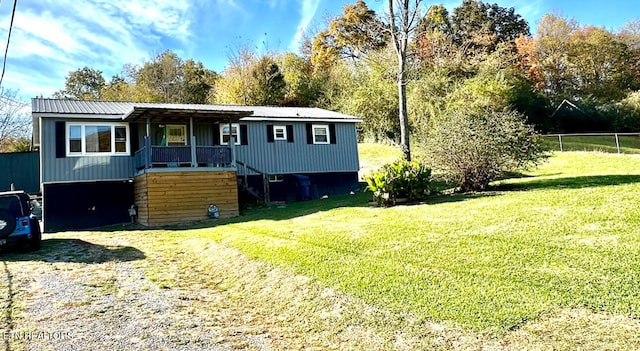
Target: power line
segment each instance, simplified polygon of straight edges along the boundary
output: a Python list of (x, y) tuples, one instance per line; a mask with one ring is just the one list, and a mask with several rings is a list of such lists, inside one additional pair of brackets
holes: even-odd
[(2, 72), (0, 76), (0, 87), (2, 86), (2, 82), (5, 74), (6, 69), (6, 65), (8, 53), (8, 50), (12, 32), (13, 25), (17, 4), (17, 0), (14, 0), (9, 30), (8, 33), (7, 42), (4, 55), (3, 63)]

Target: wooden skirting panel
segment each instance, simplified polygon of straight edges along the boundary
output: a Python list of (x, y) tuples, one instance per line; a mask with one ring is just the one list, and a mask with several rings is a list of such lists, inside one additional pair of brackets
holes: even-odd
[(134, 181), (135, 197), (135, 202), (138, 208), (138, 222), (144, 225), (153, 226), (182, 223), (206, 219), (209, 204), (215, 204), (219, 209), (221, 218), (227, 218), (239, 215), (239, 210), (236, 172), (231, 171), (193, 172), (171, 172), (145, 173), (136, 177)]

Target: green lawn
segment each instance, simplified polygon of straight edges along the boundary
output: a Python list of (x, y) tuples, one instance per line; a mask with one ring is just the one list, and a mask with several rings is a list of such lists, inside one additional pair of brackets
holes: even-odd
[[(164, 288), (188, 291), (191, 286), (211, 286), (212, 291), (226, 291), (234, 303), (251, 306), (261, 317), (259, 325), (290, 326), (289, 338), (278, 347), (300, 348), (302, 344), (335, 349), (365, 349), (374, 345), (381, 349), (399, 349), (399, 337), (418, 341), (407, 349), (479, 349), (486, 347), (513, 349), (637, 349), (640, 345), (640, 156), (568, 152), (553, 155), (548, 162), (530, 173), (494, 184), (489, 193), (442, 195), (420, 204), (384, 208), (368, 207), (369, 193), (291, 204), (284, 208), (252, 210), (235, 219), (203, 224), (201, 228), (83, 233), (83, 240), (119, 240), (146, 253), (145, 268), (150, 278)], [(244, 273), (246, 257), (272, 268)], [(350, 334), (354, 329), (363, 331), (357, 340)], [(227, 249), (238, 250), (244, 258), (227, 253)], [(301, 277), (311, 278), (312, 286), (301, 283)], [(355, 347), (367, 339), (372, 345)], [(280, 276), (275, 284), (272, 269)], [(332, 340), (330, 345), (318, 340)], [(264, 281), (271, 281), (267, 290)]]
[(401, 158), (402, 154), (399, 148), (391, 145), (372, 143), (358, 143), (358, 149), (360, 161), (360, 171), (361, 177), (380, 167), (385, 164), (393, 162)]
[(251, 215), (240, 221), (200, 232), (257, 258), (288, 267), (371, 303), (396, 311), (409, 311), (427, 320), (453, 321), (478, 331), (502, 333), (549, 312), (566, 307), (579, 307), (640, 317), (640, 210), (638, 205), (640, 190), (640, 157), (566, 153), (555, 156), (530, 177), (506, 181), (492, 193), (439, 197), (426, 204), (385, 209), (364, 207), (367, 195), (335, 200), (324, 208), (321, 203), (308, 203)]

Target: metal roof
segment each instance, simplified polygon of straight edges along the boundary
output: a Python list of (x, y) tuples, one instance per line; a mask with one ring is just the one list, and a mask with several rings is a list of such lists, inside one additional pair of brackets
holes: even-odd
[(237, 116), (247, 116), (241, 119), (252, 120), (267, 120), (271, 119), (294, 120), (335, 120), (361, 122), (361, 118), (319, 108), (298, 107), (255, 106), (227, 105), (185, 104), (151, 103), (125, 102), (92, 101), (57, 99), (34, 98), (32, 102), (32, 113), (51, 114), (75, 115), (82, 115), (86, 117), (90, 115), (120, 115), (124, 120), (129, 117), (138, 118), (145, 110), (157, 112), (161, 110), (173, 111), (182, 113), (205, 114), (227, 114)]
[(135, 103), (126, 102), (85, 101), (62, 99), (56, 99), (34, 98), (32, 101), (32, 113), (44, 113), (67, 114), (88, 114), (111, 115), (123, 115), (132, 109)]

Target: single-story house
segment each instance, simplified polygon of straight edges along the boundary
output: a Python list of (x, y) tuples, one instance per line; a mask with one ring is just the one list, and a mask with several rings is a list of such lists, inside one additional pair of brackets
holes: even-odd
[(46, 232), (83, 228), (131, 221), (129, 208), (136, 208), (135, 220), (144, 225), (154, 226), (206, 219), (211, 203), (218, 208), (221, 218), (239, 215), (239, 192), (248, 192), (269, 201), (293, 201), (302, 198), (344, 193), (357, 189), (359, 168), (356, 127), (361, 118), (316, 108), (146, 103), (92, 101), (34, 98), (32, 102), (34, 146), (40, 150), (40, 184), (43, 197), (43, 221)]

